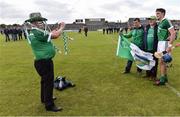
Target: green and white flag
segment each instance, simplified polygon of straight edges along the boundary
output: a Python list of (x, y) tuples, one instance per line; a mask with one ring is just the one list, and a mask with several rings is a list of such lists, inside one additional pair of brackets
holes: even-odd
[(131, 50), (131, 54), (133, 57), (137, 67), (144, 70), (151, 70), (155, 65), (155, 61), (153, 57), (153, 54), (151, 53), (142, 51), (140, 48), (135, 45), (136, 44), (131, 43), (130, 46)]
[(132, 61), (134, 60), (130, 52), (131, 50), (130, 46), (130, 42), (124, 37), (121, 35), (120, 34), (118, 41), (117, 49), (116, 56), (123, 58), (125, 58), (129, 60), (133, 60)]
[(144, 70), (151, 70), (153, 66), (154, 67), (155, 65), (155, 60), (153, 58), (153, 54), (151, 53), (142, 51), (139, 47), (132, 43), (127, 40), (129, 39), (127, 39), (123, 36), (122, 35), (120, 36), (119, 37), (117, 49), (117, 53), (116, 54), (118, 57), (125, 58), (129, 60), (135, 61), (137, 67)]

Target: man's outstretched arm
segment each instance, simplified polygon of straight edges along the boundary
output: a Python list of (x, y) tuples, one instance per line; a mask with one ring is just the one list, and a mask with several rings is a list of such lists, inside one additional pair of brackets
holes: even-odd
[(58, 29), (51, 31), (51, 39), (56, 39), (60, 36), (63, 31), (64, 27), (65, 29), (65, 24), (66, 23), (62, 22), (58, 25), (60, 26)]

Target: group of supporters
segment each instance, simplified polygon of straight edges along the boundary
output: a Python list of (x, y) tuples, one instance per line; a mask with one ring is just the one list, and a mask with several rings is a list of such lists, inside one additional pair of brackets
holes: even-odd
[(118, 28), (106, 27), (107, 28), (103, 28), (103, 34), (106, 34), (104, 33), (109, 34), (118, 33), (120, 30), (120, 28)]
[(13, 27), (11, 28), (5, 28), (2, 32), (2, 33), (5, 37), (5, 41), (7, 42), (12, 40), (13, 41), (22, 40), (23, 39), (23, 35), (26, 40), (26, 36), (24, 30), (23, 31), (21, 27)]
[[(169, 53), (171, 52), (171, 48), (176, 35), (175, 32), (174, 28), (169, 20), (165, 18), (166, 10), (162, 8), (158, 8), (157, 10), (156, 8), (156, 16), (150, 16), (148, 20), (149, 24), (145, 27), (142, 26), (139, 18), (135, 18), (133, 22), (134, 27), (130, 32), (125, 34), (121, 33), (120, 34), (127, 38), (131, 38), (132, 40), (131, 42), (140, 48), (140, 49), (146, 51), (144, 52), (149, 52), (153, 54), (156, 52), (165, 52)], [(154, 59), (156, 62), (155, 66), (149, 71), (146, 71), (146, 76), (143, 76), (150, 78), (150, 79), (155, 81), (155, 85), (159, 85), (157, 86), (164, 85), (168, 82), (167, 70), (166, 63), (161, 58), (158, 62), (158, 59), (154, 57)], [(127, 64), (123, 73), (126, 74), (130, 73), (131, 68), (133, 61), (129, 60), (128, 60)], [(157, 71), (158, 63), (159, 61), (160, 71), (160, 77), (161, 78), (157, 79)], [(137, 73), (140, 74), (141, 74), (142, 70), (138, 68), (137, 69)]]

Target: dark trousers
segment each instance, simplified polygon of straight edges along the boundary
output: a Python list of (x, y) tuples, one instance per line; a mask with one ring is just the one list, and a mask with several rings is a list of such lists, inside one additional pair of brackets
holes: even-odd
[(22, 38), (22, 34), (19, 34), (18, 36), (20, 41)]
[(41, 102), (44, 102), (46, 107), (52, 106), (54, 105), (53, 98), (53, 91), (54, 75), (54, 68), (53, 61), (50, 59), (47, 60), (43, 59), (42, 60), (38, 60), (34, 62), (34, 67), (35, 65), (36, 70), (41, 77)]
[(6, 35), (6, 41), (5, 39), (6, 43), (8, 41), (10, 41), (9, 35), (8, 34), (4, 34)]
[[(158, 65), (158, 59), (153, 55), (153, 57), (155, 61), (156, 62), (154, 67), (150, 70), (147, 70), (146, 72), (146, 76), (148, 76), (151, 77), (149, 76), (156, 78), (157, 76), (157, 71), (158, 67), (157, 69)], [(151, 53), (154, 54), (154, 52), (150, 51), (146, 51)]]
[[(132, 65), (133, 61), (129, 60), (128, 59), (127, 64), (125, 70), (126, 72), (130, 72)], [(141, 69), (137, 67), (137, 72), (142, 72), (142, 69)]]
[(87, 32), (85, 32), (85, 36), (87, 37)]

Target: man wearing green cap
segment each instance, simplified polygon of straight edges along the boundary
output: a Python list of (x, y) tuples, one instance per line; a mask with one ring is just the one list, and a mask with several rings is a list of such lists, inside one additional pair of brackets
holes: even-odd
[[(144, 35), (144, 50), (147, 52), (149, 52), (153, 54), (157, 51), (157, 46), (158, 40), (157, 33), (158, 27), (156, 21), (156, 16), (152, 16), (148, 18), (148, 20), (149, 24), (147, 25), (145, 29), (146, 29)], [(158, 59), (154, 57), (155, 62), (156, 62), (154, 67), (149, 71), (146, 71), (146, 75), (145, 77), (151, 78), (149, 79), (151, 80), (155, 80), (157, 76), (157, 69), (158, 63)]]
[[(172, 45), (175, 38), (175, 32), (173, 27), (170, 21), (167, 19), (165, 17), (166, 10), (162, 8), (157, 8), (156, 11), (156, 16), (159, 21), (158, 28), (158, 33), (157, 31), (158, 37), (158, 50), (156, 51), (161, 52), (165, 52), (165, 51), (169, 53), (171, 50)], [(156, 85), (165, 85), (166, 82), (168, 82), (167, 74), (167, 70), (165, 62), (163, 62), (163, 59), (160, 59), (160, 72), (161, 74), (160, 79), (155, 82)]]
[(34, 65), (37, 72), (40, 75), (41, 79), (41, 102), (45, 104), (45, 107), (47, 111), (51, 111), (56, 112), (62, 110), (62, 108), (56, 107), (54, 103), (53, 94), (54, 75), (54, 68), (52, 59), (55, 55), (55, 48), (51, 41), (51, 39), (56, 39), (59, 37), (63, 30), (65, 26), (65, 23), (60, 23), (60, 25), (58, 29), (51, 31), (52, 32), (47, 31), (47, 24), (43, 22), (47, 21), (47, 19), (42, 17), (40, 13), (31, 13), (30, 15), (30, 19), (26, 20), (25, 22), (30, 24), (32, 28), (31, 29), (29, 33), (26, 31), (28, 41), (31, 46), (33, 53), (35, 57)]

